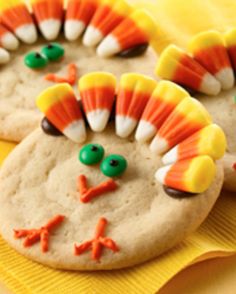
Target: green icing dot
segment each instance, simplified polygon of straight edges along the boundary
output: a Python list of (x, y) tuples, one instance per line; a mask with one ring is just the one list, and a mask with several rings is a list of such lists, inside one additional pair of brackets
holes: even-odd
[(113, 177), (120, 176), (125, 171), (127, 167), (127, 163), (126, 159), (123, 156), (119, 155), (114, 154), (110, 155), (103, 160), (100, 166), (102, 173), (108, 177)]
[(43, 47), (41, 51), (43, 55), (44, 55), (51, 61), (57, 61), (61, 59), (64, 55), (65, 50), (64, 49), (59, 43), (51, 43), (46, 46)]
[(86, 145), (80, 150), (79, 155), (79, 159), (83, 164), (88, 165), (93, 165), (99, 163), (102, 159), (104, 155), (104, 149), (101, 145), (97, 144), (89, 144), (87, 145)]
[(29, 67), (29, 68), (36, 69), (44, 68), (48, 63), (48, 59), (43, 55), (37, 52), (30, 52), (30, 53), (26, 55), (24, 59), (25, 65)]

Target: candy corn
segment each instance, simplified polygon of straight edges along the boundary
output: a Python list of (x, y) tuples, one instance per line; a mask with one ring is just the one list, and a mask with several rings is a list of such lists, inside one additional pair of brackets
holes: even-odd
[(99, 6), (94, 15), (85, 33), (83, 40), (84, 46), (95, 46), (107, 35), (120, 23), (131, 13), (132, 9), (130, 5), (124, 0), (104, 0)]
[(209, 114), (202, 104), (195, 99), (187, 97), (181, 102), (177, 106), (164, 123), (159, 130), (156, 136), (151, 143), (150, 148), (154, 152), (158, 154), (162, 154), (181, 142), (186, 139), (194, 133), (198, 131), (211, 123), (211, 118)]
[(70, 41), (73, 41), (77, 39), (83, 32), (89, 23), (93, 16), (98, 6), (99, 1), (97, 0), (69, 0), (68, 3), (66, 11), (65, 24), (65, 34), (66, 38)]
[(5, 64), (9, 62), (10, 60), (10, 56), (8, 52), (9, 51), (4, 50), (6, 49), (0, 48), (0, 64)]
[(167, 118), (177, 105), (185, 98), (190, 95), (183, 89), (177, 85), (171, 82), (167, 81), (161, 81), (157, 86), (147, 104), (145, 108), (136, 131), (135, 137), (137, 141), (143, 142), (147, 141), (153, 137), (157, 132)]
[(48, 40), (52, 40), (56, 39), (60, 31), (63, 19), (63, 0), (31, 0), (32, 9), (36, 19), (39, 28), (44, 37)]
[(156, 180), (162, 184), (177, 190), (193, 193), (202, 193), (206, 191), (210, 186), (215, 176), (216, 170), (215, 164), (211, 157), (205, 155), (185, 160), (163, 167), (158, 170), (155, 175)]
[(152, 17), (144, 10), (139, 9), (135, 11), (115, 28), (100, 44), (97, 49), (97, 54), (102, 57), (108, 57), (118, 53), (129, 48), (132, 48), (138, 45), (143, 44), (149, 43), (153, 39), (155, 38), (157, 27)]
[(115, 98), (116, 82), (116, 78), (111, 74), (103, 72), (96, 72), (85, 75), (81, 78), (79, 82), (79, 89), (83, 107), (86, 117), (90, 126), (92, 130), (96, 132), (100, 132), (104, 130), (108, 122), (109, 118)]
[(199, 34), (192, 38), (189, 44), (189, 51), (193, 54), (194, 58), (212, 74), (214, 75), (217, 80), (221, 83), (222, 89), (229, 89), (233, 87), (234, 83), (234, 76), (227, 50), (224, 45), (224, 41), (223, 37), (219, 32), (215, 31), (208, 31)]
[(230, 56), (231, 63), (233, 67), (235, 72), (236, 72), (236, 28), (235, 28), (226, 32), (225, 36), (225, 40), (229, 56)]
[(86, 138), (86, 131), (80, 108), (75, 96), (73, 90), (70, 85), (65, 83), (63, 84), (59, 84), (55, 86), (49, 88), (40, 94), (36, 101), (37, 106), (45, 115), (50, 122), (67, 137), (71, 140), (77, 143), (83, 142)]
[(164, 50), (159, 59), (155, 71), (158, 76), (164, 79), (170, 80), (179, 84), (183, 86), (186, 86), (194, 90), (210, 95), (216, 95), (220, 93), (221, 87), (220, 83), (208, 72), (201, 65), (188, 55), (182, 50), (174, 45), (170, 45)]
[(217, 160), (221, 158), (224, 154), (226, 149), (226, 138), (224, 133), (220, 127), (216, 124), (212, 124), (208, 126), (195, 133), (191, 136), (172, 149), (167, 153), (163, 156), (162, 160), (164, 164), (169, 164), (173, 163), (177, 161), (183, 160), (201, 155), (207, 155), (213, 158), (213, 160)]
[(20, 40), (28, 44), (30, 44), (34, 43), (37, 39), (37, 32), (32, 18), (23, 0), (9, 0), (5, 1), (1, 1), (0, 4), (0, 17), (1, 23), (14, 33)]
[(8, 50), (16, 50), (18, 47), (19, 46), (19, 42), (15, 36), (2, 25), (0, 25), (0, 45), (4, 48)]
[(116, 117), (115, 121), (116, 127), (116, 134), (123, 138), (128, 137), (132, 133), (135, 128), (150, 97), (157, 84), (156, 81), (144, 75), (132, 73), (122, 75), (118, 92), (116, 106)]

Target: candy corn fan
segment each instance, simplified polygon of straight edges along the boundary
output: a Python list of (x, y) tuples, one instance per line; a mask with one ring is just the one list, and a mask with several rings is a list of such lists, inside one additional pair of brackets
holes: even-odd
[[(235, 132), (234, 125), (230, 128), (227, 120), (234, 121), (226, 112), (222, 101), (225, 97), (231, 113), (235, 110), (234, 99), (235, 93), (235, 1), (189, 1), (171, 0), (129, 1), (133, 6), (124, 1), (106, 1), (110, 4), (105, 7), (97, 0), (79, 1), (69, 1), (65, 15), (63, 1), (31, 0), (31, 11), (21, 0), (0, 1), (0, 61), (3, 75), (12, 63), (22, 65), (27, 74), (26, 78), (21, 73), (18, 81), (12, 72), (8, 81), (10, 89), (2, 87), (11, 96), (15, 89), (17, 94), (30, 91), (35, 99), (27, 116), (31, 117), (31, 132), (41, 121), (41, 126), (14, 149), (16, 144), (0, 140), (0, 163), (6, 159), (1, 177), (8, 195), (14, 194), (14, 189), (21, 191), (15, 200), (1, 203), (1, 229), (10, 246), (0, 237), (0, 281), (14, 293), (124, 293), (156, 293), (174, 276), (189, 265), (209, 258), (227, 256), (235, 253), (236, 224), (235, 211), (235, 197), (233, 193), (223, 191), (214, 205), (223, 182), (222, 167), (218, 162), (224, 155), (225, 189), (236, 191), (234, 184), (236, 165)], [(189, 225), (193, 228), (202, 222), (214, 204), (213, 209), (200, 227), (179, 243), (177, 237), (172, 241), (176, 246), (156, 258), (146, 250), (146, 245), (151, 246), (152, 238), (147, 238), (143, 248), (135, 233), (135, 224), (131, 225), (130, 220), (133, 213), (138, 223), (140, 216), (136, 208), (121, 215), (120, 203), (112, 204), (114, 196), (122, 198), (122, 188), (127, 196), (127, 181), (135, 181), (134, 175), (142, 175), (143, 180), (136, 181), (137, 189), (131, 196), (141, 193), (145, 185), (150, 182), (148, 189), (153, 189), (153, 180), (160, 188), (163, 202), (167, 200), (170, 208), (178, 197), (193, 197), (196, 211), (201, 200), (211, 199), (208, 210), (204, 205), (199, 213), (200, 218), (191, 226), (195, 213), (192, 209)], [(39, 202), (42, 188), (40, 178), (48, 174), (48, 167), (58, 164), (59, 168), (51, 176), (46, 191), (57, 192), (48, 194), (47, 204)], [(78, 272), (58, 270), (50, 267), (73, 269), (99, 269), (122, 268), (133, 264), (138, 265), (124, 269), (110, 271)], [(75, 206), (82, 207), (91, 214), (70, 230), (74, 220), (81, 216), (76, 212)], [(182, 232), (177, 210), (169, 222), (178, 228), (180, 240)], [(27, 175), (18, 185), (11, 173), (12, 168), (18, 174), (22, 169)], [(21, 141), (30, 131), (19, 132), (16, 123), (15, 141)], [(26, 79), (37, 84), (38, 90), (34, 92), (25, 86)], [(77, 43), (87, 62), (73, 60), (78, 57), (77, 47)], [(2, 123), (6, 128), (15, 121), (10, 115)], [(67, 243), (60, 234), (64, 231), (67, 236), (77, 236)], [(157, 205), (152, 221), (159, 228)], [(60, 199), (61, 189), (68, 194), (64, 203)], [(148, 169), (139, 154), (151, 160)], [(163, 252), (159, 243), (154, 240), (152, 253), (159, 248)], [(25, 114), (15, 112), (18, 122), (23, 120)], [(5, 113), (16, 110), (3, 104)], [(28, 198), (25, 191), (34, 193), (36, 199)], [(118, 234), (126, 225), (129, 233)], [(95, 66), (101, 60), (105, 60), (100, 69)], [(62, 25), (66, 41), (60, 37)], [(217, 195), (212, 199), (209, 195), (213, 189)], [(0, 137), (11, 139), (7, 134), (2, 132)], [(81, 70), (80, 66), (89, 67), (89, 72)], [(130, 159), (131, 154), (135, 154), (135, 165)], [(85, 232), (81, 231), (82, 223), (86, 223)], [(135, 248), (142, 248), (143, 252), (135, 253)], [(139, 245), (132, 244), (133, 236)], [(108, 214), (105, 207), (113, 207)], [(171, 227), (162, 237), (171, 233)], [(91, 57), (93, 67), (87, 63)], [(122, 70), (126, 62), (128, 70)], [(144, 146), (138, 154), (138, 146)], [(165, 219), (165, 213), (158, 213)], [(141, 222), (147, 224), (144, 216)], [(78, 104), (77, 95), (82, 99)], [(58, 205), (53, 204), (58, 197)], [(22, 217), (17, 217), (20, 209)], [(215, 107), (219, 102), (220, 110)], [(213, 107), (210, 101), (216, 101)]]

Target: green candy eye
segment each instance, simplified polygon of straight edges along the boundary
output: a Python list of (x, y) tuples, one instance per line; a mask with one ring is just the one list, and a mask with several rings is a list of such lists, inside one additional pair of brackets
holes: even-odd
[(81, 149), (79, 155), (79, 159), (83, 164), (88, 165), (92, 165), (96, 164), (101, 161), (104, 155), (104, 149), (101, 145), (97, 144), (88, 144)]
[(51, 43), (44, 47), (43, 47), (41, 51), (43, 55), (44, 55), (49, 59), (47, 60), (53, 61), (57, 61), (63, 57), (64, 55), (64, 49), (60, 44), (56, 43)]
[(37, 52), (32, 52), (28, 54), (27, 54), (24, 59), (25, 65), (29, 67), (29, 68), (36, 69), (44, 68), (48, 63), (48, 59), (43, 55)]
[(113, 154), (105, 158), (102, 162), (100, 166), (102, 173), (108, 177), (113, 177), (120, 176), (125, 171), (127, 167), (127, 163), (126, 159), (122, 156)]

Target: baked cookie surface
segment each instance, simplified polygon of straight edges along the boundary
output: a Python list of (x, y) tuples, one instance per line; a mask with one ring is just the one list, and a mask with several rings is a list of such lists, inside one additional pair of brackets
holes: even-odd
[[(0, 201), (0, 227), (3, 238), (20, 253), (31, 259), (53, 267), (74, 270), (88, 270), (121, 268), (130, 266), (140, 263), (157, 256), (179, 242), (198, 227), (210, 211), (220, 192), (223, 180), (223, 168), (218, 164), (215, 178), (209, 189), (204, 193), (180, 199), (171, 197), (165, 193), (162, 187), (154, 178), (155, 171), (162, 165), (160, 157), (151, 153), (147, 145), (138, 143), (133, 138), (123, 139), (116, 136), (112, 124), (102, 134), (89, 132), (86, 143), (98, 143), (104, 146), (106, 155), (114, 153), (123, 155), (129, 164), (126, 171), (121, 177), (116, 179), (118, 189), (100, 196), (87, 203), (80, 202), (76, 188), (76, 178), (81, 174), (86, 174), (89, 186), (95, 186), (107, 179), (101, 172), (98, 165), (92, 167), (81, 164), (78, 159), (78, 153), (82, 146), (74, 143), (65, 138), (56, 138), (46, 135), (39, 129), (35, 131), (16, 148), (6, 161), (1, 171), (0, 178), (0, 190), (2, 191)], [(38, 228), (45, 224), (51, 218), (58, 214), (66, 216), (63, 223), (50, 234), (50, 250), (45, 253), (41, 252), (39, 242), (31, 247), (24, 247), (21, 239), (16, 240), (13, 233), (14, 229)], [(97, 222), (102, 217), (106, 218), (108, 223), (104, 234), (110, 238), (118, 245), (119, 251), (114, 253), (105, 247), (99, 262), (92, 260), (90, 251), (78, 256), (74, 255), (74, 244), (80, 244), (93, 238)]]

